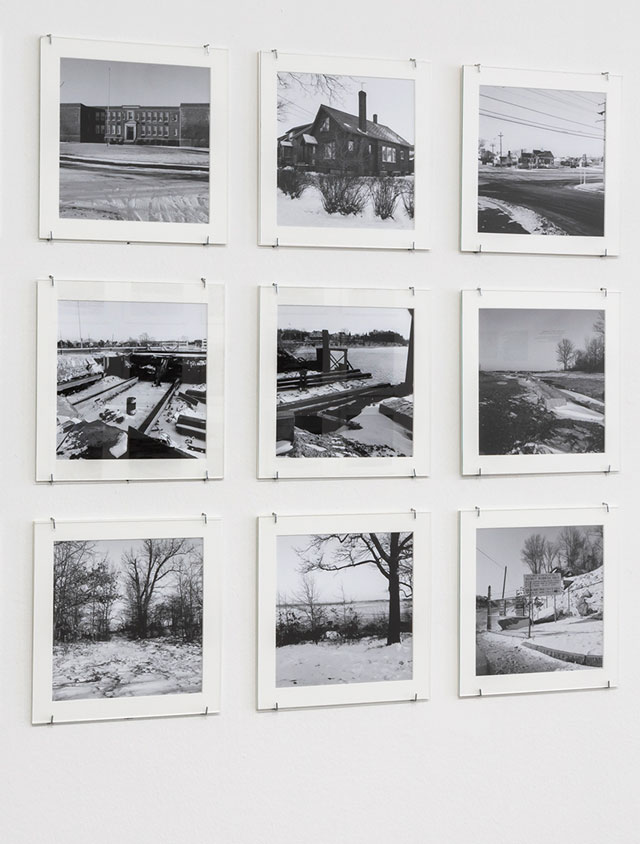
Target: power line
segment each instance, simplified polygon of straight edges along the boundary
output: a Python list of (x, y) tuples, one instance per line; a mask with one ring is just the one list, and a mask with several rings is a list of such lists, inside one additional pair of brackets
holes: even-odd
[(476, 545), (476, 550), (478, 551), (502, 570), (504, 570), (505, 566), (504, 565), (499, 563), (492, 557), (477, 546)]
[[(555, 92), (534, 90), (532, 93), (544, 99), (551, 100), (562, 104), (571, 106), (574, 110), (584, 111), (588, 113), (592, 113), (592, 109), (587, 108), (586, 106), (575, 103), (574, 101), (567, 97), (563, 97), (559, 91), (553, 91)], [(593, 107), (594, 103), (585, 98), (584, 102), (589, 102)]]
[(502, 114), (481, 109), (480, 115), (491, 119), (502, 120), (506, 122), (549, 131), (576, 137), (586, 138), (604, 141), (604, 135), (592, 135), (571, 130), (551, 126), (547, 124), (540, 123), (517, 118), (511, 118)]
[(550, 117), (554, 119), (561, 120), (589, 128), (594, 129), (597, 128), (591, 124), (589, 124), (556, 115), (527, 106), (521, 105), (484, 94), (481, 94), (481, 96), (495, 101), (514, 106), (521, 109), (527, 110)]

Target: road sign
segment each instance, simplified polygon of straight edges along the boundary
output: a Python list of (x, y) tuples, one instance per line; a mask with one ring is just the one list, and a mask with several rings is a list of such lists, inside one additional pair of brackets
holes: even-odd
[(524, 574), (524, 587), (526, 594), (538, 596), (547, 596), (551, 595), (562, 594), (563, 590), (562, 576), (558, 573), (544, 573), (542, 574)]

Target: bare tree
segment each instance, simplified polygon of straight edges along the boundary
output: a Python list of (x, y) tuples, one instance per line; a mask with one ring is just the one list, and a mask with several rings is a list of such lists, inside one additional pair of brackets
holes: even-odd
[(138, 550), (130, 549), (124, 552), (122, 557), (131, 624), (136, 638), (146, 639), (149, 634), (150, 611), (154, 597), (163, 585), (166, 578), (177, 571), (184, 557), (194, 552), (194, 547), (187, 538), (169, 538), (167, 539), (146, 539), (142, 541), (142, 547)]
[[(285, 117), (289, 110), (297, 108), (297, 104), (290, 97), (295, 95), (296, 90), (312, 95), (320, 94), (326, 97), (330, 104), (335, 99), (341, 97), (348, 89), (348, 84), (351, 80), (350, 76), (311, 73), (278, 73), (278, 87), (277, 114)], [(310, 114), (307, 122), (311, 122), (315, 116)]]
[(546, 560), (545, 556), (546, 544), (546, 538), (538, 533), (529, 535), (525, 540), (521, 552), (521, 559), (530, 569), (533, 574), (538, 574), (544, 571)]
[(316, 570), (333, 572), (361, 566), (375, 566), (388, 583), (389, 601), (387, 632), (387, 646), (401, 641), (401, 598), (412, 595), (413, 549), (413, 533), (378, 533), (313, 535), (308, 546), (298, 551), (302, 564), (303, 574)]
[(293, 595), (293, 599), (300, 607), (307, 619), (310, 634), (314, 642), (317, 643), (323, 634), (326, 624), (326, 615), (325, 610), (321, 603), (318, 588), (312, 573), (307, 572), (302, 574), (300, 587)]
[(556, 359), (562, 366), (564, 371), (568, 370), (575, 359), (576, 351), (574, 344), (567, 338), (563, 338), (558, 343), (556, 347)]

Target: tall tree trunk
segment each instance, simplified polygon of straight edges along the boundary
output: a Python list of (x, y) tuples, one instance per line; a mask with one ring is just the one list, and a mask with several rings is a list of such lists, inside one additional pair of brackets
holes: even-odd
[(390, 542), (389, 579), (389, 607), (387, 641), (387, 645), (389, 645), (400, 642), (401, 609), (400, 598), (399, 569), (399, 538), (397, 533), (392, 533)]

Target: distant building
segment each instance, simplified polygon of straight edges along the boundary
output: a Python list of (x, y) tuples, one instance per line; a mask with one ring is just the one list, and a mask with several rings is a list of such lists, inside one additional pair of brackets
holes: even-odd
[(321, 104), (312, 123), (291, 128), (277, 139), (278, 167), (289, 166), (325, 173), (345, 172), (363, 176), (388, 175), (404, 175), (414, 172), (414, 146), (387, 126), (378, 122), (378, 115), (374, 113), (372, 121), (367, 119), (366, 91), (360, 91), (358, 116)]
[(205, 103), (182, 103), (178, 106), (151, 106), (129, 105), (107, 107), (101, 106), (87, 106), (81, 103), (60, 103), (60, 142), (169, 145), (174, 146), (209, 147), (210, 106)]
[(553, 167), (555, 162), (555, 157), (552, 152), (545, 150), (538, 150), (534, 149), (532, 152), (522, 151), (520, 156), (519, 163), (520, 168), (528, 169)]

